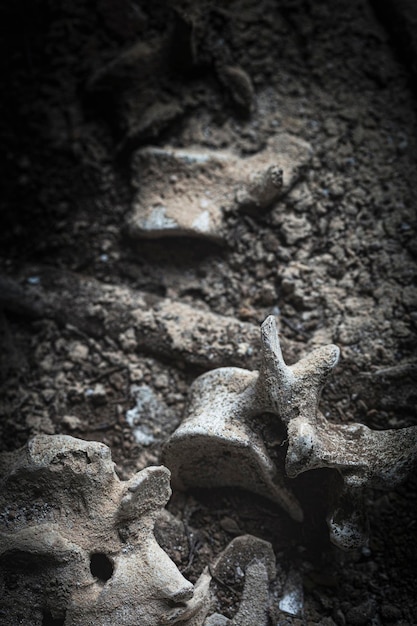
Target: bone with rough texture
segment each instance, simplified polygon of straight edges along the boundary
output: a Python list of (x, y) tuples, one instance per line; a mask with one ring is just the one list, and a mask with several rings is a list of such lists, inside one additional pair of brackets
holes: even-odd
[[(27, 283), (22, 287), (19, 283), (9, 280), (8, 284), (14, 295), (10, 311), (28, 311), (28, 315), (55, 319), (58, 324), (71, 324), (92, 337), (102, 337), (107, 336), (123, 345), (123, 336), (128, 331), (132, 332), (135, 350), (209, 369), (220, 366), (226, 362), (233, 364), (243, 363), (250, 368), (258, 355), (259, 334), (255, 325), (193, 307), (183, 303), (119, 285), (104, 284), (92, 278), (81, 277), (77, 274), (49, 268), (32, 267), (23, 271), (19, 282)], [(35, 286), (28, 283), (33, 276), (37, 279)], [(5, 308), (9, 309), (7, 301)]]
[(170, 497), (169, 472), (165, 467), (149, 467), (136, 474), (128, 481), (120, 481), (115, 473), (109, 449), (103, 444), (75, 439), (67, 436), (45, 436), (36, 437), (18, 452), (1, 454), (0, 517), (0, 589), (2, 593), (2, 625), (10, 626), (20, 623), (30, 626), (37, 626), (51, 620), (59, 620), (66, 626), (130, 626), (135, 623), (144, 626), (160, 626), (176, 623), (201, 626), (209, 607), (209, 590), (210, 576), (206, 570), (194, 587), (181, 574), (153, 537), (154, 520)]
[(266, 210), (298, 181), (310, 160), (312, 154), (311, 145), (296, 137), (283, 133), (271, 138), (265, 150), (247, 158), (240, 158), (231, 152), (210, 150), (200, 146), (184, 149), (169, 147), (146, 147), (136, 152), (133, 161), (132, 185), (137, 189), (127, 226), (129, 234), (135, 238), (148, 238), (182, 236), (200, 237), (224, 242), (228, 236), (223, 212), (236, 208), (245, 211), (261, 212)]
[[(287, 366), (283, 360), (274, 317), (270, 315), (261, 327), (262, 361), (259, 373), (237, 368), (221, 368), (202, 375), (192, 385), (187, 413), (183, 422), (166, 443), (163, 456), (164, 462), (172, 471), (174, 484), (184, 488), (190, 486), (235, 486), (244, 487), (277, 502), (295, 519), (301, 521), (303, 515), (300, 505), (291, 491), (291, 479), (305, 471), (320, 468), (331, 468), (338, 471), (343, 483), (334, 490), (332, 506), (328, 519), (331, 541), (343, 549), (351, 549), (367, 542), (366, 523), (362, 501), (365, 488), (391, 489), (406, 477), (417, 458), (417, 427), (375, 432), (362, 424), (341, 425), (329, 422), (318, 409), (322, 388), (339, 359), (339, 349), (333, 345), (319, 348), (293, 366)], [(269, 445), (252, 427), (254, 419), (261, 422), (265, 413), (273, 413), (286, 428), (288, 442), (283, 468), (272, 460)]]
[(221, 554), (209, 569), (214, 579), (228, 585), (233, 584), (240, 578), (244, 576), (245, 580), (242, 598), (237, 613), (231, 620), (217, 613), (210, 616), (205, 622), (205, 626), (255, 626), (268, 626), (269, 587), (271, 582), (276, 577), (275, 560), (274, 552), (270, 543), (250, 535), (244, 535), (233, 540)]
[[(60, 435), (50, 436), (42, 435), (34, 438), (21, 450), (0, 455), (0, 580), (2, 625), (11, 626), (20, 623), (31, 626), (54, 622), (69, 626), (161, 626), (173, 624), (200, 626), (222, 622), (238, 626), (268, 626), (269, 584), (275, 577), (275, 559), (271, 544), (250, 535), (239, 537), (232, 541), (211, 566), (205, 568), (194, 587), (185, 579), (155, 540), (152, 527), (170, 496), (169, 471), (164, 467), (147, 467), (127, 481), (120, 481), (115, 473), (109, 448), (102, 444)], [(211, 582), (213, 575), (218, 582), (235, 584), (245, 577), (243, 594), (236, 616), (231, 620), (215, 613), (204, 622), (212, 602)]]

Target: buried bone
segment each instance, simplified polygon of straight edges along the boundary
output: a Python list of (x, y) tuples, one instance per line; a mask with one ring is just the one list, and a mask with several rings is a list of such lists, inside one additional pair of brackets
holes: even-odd
[[(171, 492), (169, 485), (169, 471), (163, 467), (149, 467), (137, 473), (129, 481), (120, 481), (115, 472), (109, 448), (102, 444), (60, 435), (34, 437), (22, 450), (0, 455), (0, 587), (4, 592), (1, 605), (4, 626), (22, 623), (35, 626), (58, 622), (66, 626), (132, 626), (162, 626), (172, 624), (199, 626), (216, 623), (220, 619), (235, 626), (268, 625), (269, 584), (275, 577), (275, 557), (270, 543), (249, 535), (239, 537), (231, 542), (212, 565), (205, 568), (194, 586), (184, 578), (156, 541), (153, 532), (154, 522), (158, 521)], [(204, 621), (212, 606), (211, 577), (220, 583), (236, 585), (244, 578), (244, 589), (236, 616), (232, 621), (216, 613)], [(165, 511), (167, 522), (172, 523), (171, 516)]]
[(58, 620), (66, 626), (125, 624), (139, 623), (143, 626), (160, 626), (176, 623), (201, 626), (209, 608), (210, 598), (209, 590), (210, 576), (206, 570), (194, 586), (183, 577), (168, 556), (157, 543), (153, 533), (155, 519), (170, 498), (169, 471), (163, 467), (149, 467), (136, 474), (128, 481), (120, 481), (115, 472), (109, 449), (101, 443), (85, 441), (62, 435), (48, 436), (36, 436), (22, 450), (1, 455), (0, 524), (0, 586), (3, 590), (2, 607), (5, 612), (2, 623), (6, 626), (22, 623), (20, 617), (25, 615), (25, 623), (35, 626)]
[(135, 152), (132, 167), (132, 184), (136, 191), (127, 225), (128, 232), (132, 238), (150, 238), (186, 236), (205, 238), (220, 242), (227, 240), (225, 213), (233, 208), (247, 212), (264, 212), (298, 182), (312, 157), (310, 144), (285, 133), (271, 137), (266, 150), (246, 158), (241, 158), (230, 152), (211, 150), (198, 146), (188, 149), (179, 149), (171, 147), (147, 147)]
[(269, 586), (276, 576), (275, 556), (270, 543), (250, 535), (244, 535), (233, 540), (220, 555), (213, 565), (209, 568), (214, 580), (228, 586), (235, 584), (238, 579), (244, 576), (245, 580), (241, 601), (237, 613), (231, 620), (217, 613), (212, 615), (206, 619), (204, 626), (254, 626), (268, 626)]
[[(304, 519), (302, 509), (291, 489), (291, 480), (306, 471), (321, 468), (335, 469), (340, 484), (334, 489), (328, 521), (331, 542), (344, 549), (353, 549), (367, 542), (366, 519), (363, 508), (363, 499), (366, 488), (391, 489), (405, 479), (417, 458), (417, 427), (412, 427), (395, 430), (375, 431), (359, 423), (344, 425), (330, 423), (318, 409), (322, 388), (339, 359), (339, 349), (333, 345), (319, 348), (293, 366), (287, 366), (282, 356), (275, 320), (271, 315), (261, 326), (262, 361), (259, 373), (237, 368), (220, 368), (202, 375), (192, 385), (187, 413), (183, 422), (166, 443), (162, 459), (172, 472), (173, 483), (182, 488), (194, 486), (238, 486), (262, 495), (279, 504), (297, 521)], [(282, 464), (277, 464), (271, 457), (269, 444), (253, 427), (254, 421), (262, 422), (266, 413), (273, 414), (286, 430), (287, 448), (283, 450)]]
[[(227, 362), (251, 367), (258, 357), (259, 334), (255, 325), (237, 320), (233, 317), (221, 315), (192, 307), (187, 304), (167, 298), (160, 298), (151, 294), (116, 284), (105, 284), (92, 278), (50, 268), (30, 267), (23, 271), (19, 282), (11, 281), (9, 291), (13, 289), (13, 302), (5, 302), (4, 309), (13, 312), (19, 308), (24, 315), (53, 319), (59, 324), (70, 324), (91, 337), (107, 337), (120, 343), (124, 350), (131, 349), (206, 369), (212, 369)], [(37, 279), (36, 285), (28, 284), (35, 271)], [(3, 282), (0, 276), (0, 289)], [(26, 283), (22, 288), (20, 282)]]

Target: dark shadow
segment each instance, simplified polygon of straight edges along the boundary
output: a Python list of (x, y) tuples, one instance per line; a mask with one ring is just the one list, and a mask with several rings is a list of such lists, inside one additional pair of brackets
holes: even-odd
[(51, 613), (47, 610), (43, 613), (42, 626), (64, 626), (65, 622), (65, 616), (63, 617), (54, 618)]
[(124, 242), (128, 249), (130, 260), (141, 261), (151, 261), (162, 265), (167, 264), (171, 265), (175, 263), (175, 267), (185, 267), (190, 266), (195, 267), (195, 265), (200, 259), (211, 256), (224, 256), (226, 251), (222, 245), (214, 241), (201, 238), (183, 237), (178, 237), (155, 239), (131, 239), (126, 236)]
[(113, 574), (114, 569), (113, 564), (109, 558), (103, 553), (93, 553), (90, 558), (90, 570), (92, 575), (100, 580), (100, 581), (105, 582), (110, 579)]

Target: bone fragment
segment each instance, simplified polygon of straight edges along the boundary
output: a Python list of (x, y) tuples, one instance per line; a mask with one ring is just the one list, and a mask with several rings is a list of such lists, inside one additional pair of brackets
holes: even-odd
[[(270, 583), (275, 577), (275, 559), (271, 544), (248, 535), (233, 540), (211, 567), (206, 567), (194, 586), (185, 579), (155, 540), (153, 529), (156, 519), (164, 513), (169, 521), (170, 516), (163, 508), (170, 496), (169, 471), (164, 467), (149, 467), (137, 473), (129, 481), (120, 481), (114, 470), (109, 448), (102, 444), (60, 435), (50, 436), (42, 435), (34, 438), (21, 450), (0, 455), (0, 587), (6, 591), (2, 601), (4, 626), (14, 626), (24, 614), (27, 625), (40, 626), (50, 619), (59, 620), (66, 626), (132, 626), (167, 626), (173, 623), (186, 626), (201, 626), (212, 605), (211, 581), (213, 574), (218, 580), (238, 582), (245, 576), (243, 596), (232, 626), (267, 625)], [(12, 586), (5, 584), (9, 579), (19, 581)]]
[(244, 535), (233, 540), (218, 558), (210, 570), (215, 579), (228, 584), (232, 584), (241, 577), (245, 576), (244, 588), (239, 608), (233, 619), (229, 620), (218, 614), (214, 614), (206, 619), (205, 626), (224, 626), (228, 624), (232, 626), (268, 626), (269, 587), (271, 582), (276, 577), (275, 558), (271, 544), (267, 542), (250, 535)]
[[(109, 449), (101, 443), (83, 441), (62, 435), (48, 436), (36, 436), (20, 451), (0, 455), (0, 587), (5, 591), (2, 601), (4, 626), (11, 626), (21, 622), (20, 615), (26, 615), (25, 623), (39, 626), (51, 617), (69, 626), (84, 626), (90, 624), (100, 626), (140, 624), (144, 626), (167, 626), (175, 622), (192, 626), (201, 626), (208, 611), (210, 574), (204, 572), (195, 587), (182, 576), (174, 564), (156, 542), (153, 532), (155, 519), (170, 498), (169, 471), (163, 467), (149, 467), (136, 474), (128, 481), (120, 481), (115, 472)], [(4, 584), (11, 579), (18, 581), (12, 586)]]
[(132, 183), (136, 191), (131, 214), (127, 223), (128, 232), (132, 238), (150, 238), (176, 236), (186, 236), (207, 238), (220, 242), (227, 240), (225, 213), (233, 209), (248, 211), (263, 212), (293, 187), (303, 174), (310, 160), (312, 152), (308, 143), (284, 133), (272, 137), (264, 151), (246, 158), (241, 158), (231, 152), (209, 150), (201, 146), (184, 149), (169, 147), (146, 147), (136, 152), (132, 163)]
[[(333, 345), (319, 348), (293, 366), (287, 366), (282, 355), (275, 319), (270, 315), (261, 326), (262, 354), (260, 372), (253, 372), (238, 368), (221, 368), (199, 376), (191, 387), (189, 405), (183, 422), (168, 440), (163, 453), (164, 463), (171, 469), (174, 483), (181, 488), (192, 486), (235, 486), (244, 487), (277, 502), (296, 520), (301, 521), (303, 516), (300, 505), (291, 491), (291, 479), (306, 471), (321, 468), (333, 468), (342, 481), (342, 487), (335, 480), (328, 520), (331, 541), (343, 549), (350, 549), (364, 545), (367, 540), (367, 526), (362, 497), (367, 488), (392, 489), (405, 479), (417, 460), (417, 426), (395, 430), (375, 431), (362, 424), (343, 425), (329, 422), (318, 409), (322, 388), (338, 361), (339, 349)], [(271, 459), (269, 444), (253, 429), (253, 420), (261, 420), (264, 413), (273, 413), (287, 430), (287, 447), (282, 467)]]
[(197, 366), (206, 369), (211, 369), (227, 363), (243, 363), (249, 366), (253, 364), (258, 356), (259, 338), (256, 326), (232, 318), (201, 310), (173, 300), (161, 298), (145, 292), (133, 290), (123, 286), (104, 284), (92, 278), (86, 278), (67, 272), (57, 271), (51, 268), (36, 268), (38, 283), (34, 285), (27, 285), (27, 277), (33, 275), (34, 267), (23, 273), (21, 280), (25, 285), (25, 304), (33, 302), (33, 315), (51, 318), (62, 324), (71, 324), (92, 337), (108, 337), (122, 343), (124, 333), (131, 328), (137, 351)]

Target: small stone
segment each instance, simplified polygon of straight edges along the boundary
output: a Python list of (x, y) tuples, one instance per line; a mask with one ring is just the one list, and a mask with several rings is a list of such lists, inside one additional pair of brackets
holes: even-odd
[(55, 395), (55, 391), (52, 389), (44, 389), (42, 392), (42, 396), (45, 402), (48, 403), (53, 399)]
[(134, 383), (138, 383), (143, 381), (143, 375), (144, 377), (143, 371), (141, 368), (134, 365), (130, 365), (132, 366), (129, 366), (129, 377), (131, 382)]
[(241, 67), (233, 66), (223, 66), (219, 71), (219, 77), (225, 86), (229, 91), (235, 103), (249, 113), (253, 107), (254, 97), (254, 88), (250, 76)]
[(40, 277), (38, 276), (29, 276), (27, 279), (28, 284), (33, 285), (39, 285), (40, 283)]
[(169, 386), (169, 377), (164, 373), (160, 373), (155, 378), (154, 385), (156, 389), (167, 389)]
[(375, 607), (371, 601), (367, 601), (355, 607), (353, 607), (347, 612), (346, 617), (347, 624), (350, 624), (356, 626), (363, 626), (367, 625), (373, 616), (375, 612)]
[(43, 370), (47, 372), (53, 371), (54, 367), (54, 361), (51, 355), (47, 355), (39, 364), (39, 367)]
[(401, 610), (397, 607), (391, 604), (385, 603), (381, 607), (381, 616), (385, 622), (396, 624), (401, 620), (402, 614)]
[(125, 332), (120, 334), (118, 339), (122, 348), (125, 352), (132, 352), (136, 350), (137, 344), (135, 330), (132, 326), (125, 331)]
[(89, 351), (88, 347), (80, 342), (73, 342), (70, 347), (68, 354), (68, 358), (75, 363), (79, 363), (84, 361), (87, 359)]
[(245, 356), (246, 355), (250, 356), (253, 352), (253, 348), (249, 344), (245, 342), (242, 342), (237, 345), (237, 354), (241, 356)]
[(218, 613), (215, 613), (208, 617), (204, 623), (204, 626), (226, 626), (230, 624), (230, 620), (226, 617)]
[(338, 609), (334, 611), (333, 617), (335, 622), (337, 626), (345, 626), (346, 624), (346, 619), (344, 614), (340, 608), (338, 608)]
[(323, 125), (325, 130), (329, 136), (335, 136), (340, 135), (340, 130), (336, 122), (331, 118), (326, 118)]
[(72, 415), (66, 415), (62, 417), (62, 422), (69, 430), (73, 431), (74, 430), (81, 429), (82, 425), (82, 423), (81, 419), (76, 416)]
[(292, 214), (288, 214), (283, 222), (281, 226), (281, 231), (283, 234), (287, 245), (291, 246), (300, 241), (310, 236), (312, 228), (305, 216), (296, 216)]
[(242, 532), (237, 523), (234, 519), (231, 518), (226, 516), (220, 520), (220, 524), (221, 528), (230, 534), (236, 535), (240, 535), (243, 533)]
[[(161, 435), (161, 433), (169, 432), (172, 428), (172, 424), (175, 424), (175, 419), (172, 411), (155, 393), (148, 385), (143, 384), (141, 385), (132, 385), (130, 392), (135, 400), (135, 406), (126, 412), (126, 421), (131, 428), (136, 442), (145, 447), (150, 445), (156, 441)], [(166, 377), (165, 385), (168, 385), (168, 378)]]
[(279, 607), (281, 611), (293, 616), (301, 616), (303, 611), (304, 603), (304, 595), (301, 574), (292, 568), (289, 573), (285, 584), (282, 597), (279, 602)]
[(91, 401), (94, 406), (100, 406), (106, 403), (107, 399), (106, 392), (104, 385), (100, 384), (96, 384), (94, 388), (90, 388), (86, 390), (85, 394)]
[(315, 203), (314, 198), (306, 182), (302, 182), (290, 190), (286, 197), (286, 198), (294, 207), (297, 212), (307, 212), (313, 207)]
[(258, 300), (261, 305), (267, 306), (271, 306), (277, 302), (277, 295), (276, 291), (272, 285), (266, 284), (261, 288)]
[(27, 427), (33, 431), (33, 433), (44, 433), (48, 435), (53, 435), (55, 432), (55, 426), (49, 417), (46, 413), (41, 415), (32, 415), (26, 417), (26, 423)]

